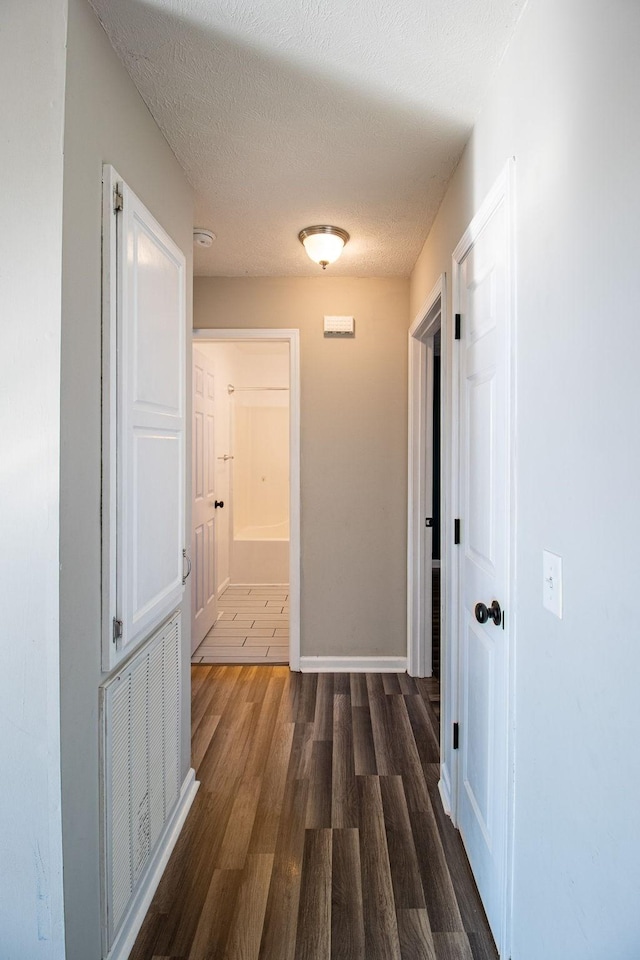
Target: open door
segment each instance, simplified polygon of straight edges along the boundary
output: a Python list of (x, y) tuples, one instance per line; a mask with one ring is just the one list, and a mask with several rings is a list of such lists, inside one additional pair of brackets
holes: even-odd
[(500, 955), (507, 955), (508, 891), (508, 851), (511, 827), (510, 732), (513, 712), (510, 677), (510, 655), (513, 632), (513, 607), (511, 596), (513, 545), (512, 503), (511, 372), (512, 301), (509, 169), (507, 169), (464, 235), (453, 256), (454, 312), (460, 316), (457, 342), (458, 456), (458, 490), (456, 568), (459, 675), (459, 742), (456, 813), (458, 825)]
[(195, 651), (214, 624), (217, 618), (216, 562), (216, 511), (218, 502), (215, 496), (215, 413), (214, 372), (212, 360), (201, 351), (193, 349), (193, 437), (192, 480), (193, 492), (192, 515), (192, 616), (191, 653)]

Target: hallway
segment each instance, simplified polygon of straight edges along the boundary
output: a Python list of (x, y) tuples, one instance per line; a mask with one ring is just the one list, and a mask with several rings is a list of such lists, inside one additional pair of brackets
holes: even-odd
[(438, 682), (391, 674), (296, 674), (284, 667), (193, 665), (192, 727), (193, 762), (202, 785), (131, 954), (131, 960), (218, 960), (423, 960), (493, 960), (497, 957), (459, 837), (442, 809), (438, 793)]

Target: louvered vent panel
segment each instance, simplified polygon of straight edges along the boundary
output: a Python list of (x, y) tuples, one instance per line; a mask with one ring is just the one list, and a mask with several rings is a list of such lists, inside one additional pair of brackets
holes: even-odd
[(114, 916), (121, 917), (131, 894), (131, 870), (129, 813), (130, 803), (130, 775), (128, 746), (130, 725), (130, 677), (125, 677), (114, 691), (111, 707), (112, 755), (111, 783), (112, 791), (112, 804), (109, 812), (111, 823), (112, 870), (113, 912)]
[(105, 890), (107, 949), (111, 947), (163, 832), (166, 823), (174, 811), (179, 795), (180, 686), (181, 682), (180, 655), (181, 622), (179, 612), (145, 643), (136, 656), (101, 688), (103, 727)]
[(173, 809), (178, 798), (180, 785), (179, 779), (180, 735), (180, 638), (177, 632), (163, 646), (164, 663), (163, 679), (164, 691), (164, 745), (165, 767), (164, 787), (165, 793), (165, 819), (168, 810)]
[(164, 754), (163, 714), (164, 710), (163, 692), (164, 648), (169, 639), (162, 645), (156, 645), (149, 657), (149, 725), (151, 730), (158, 731), (159, 735), (149, 738), (148, 744), (149, 748), (150, 792), (150, 830), (151, 844), (155, 845), (161, 834), (165, 822), (164, 783), (164, 776), (158, 776), (158, 772), (164, 769)]
[(145, 655), (132, 671), (131, 686), (131, 717), (130, 740), (131, 766), (132, 864), (133, 883), (136, 884), (148, 860), (150, 849), (149, 824), (149, 777), (147, 741), (150, 734), (148, 720), (148, 676), (149, 656)]

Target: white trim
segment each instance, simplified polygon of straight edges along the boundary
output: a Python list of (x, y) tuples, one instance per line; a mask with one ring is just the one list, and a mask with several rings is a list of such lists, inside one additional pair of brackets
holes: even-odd
[(368, 657), (357, 657), (305, 656), (300, 658), (300, 668), (301, 672), (320, 673), (328, 672), (345, 673), (404, 673), (407, 669), (407, 657), (376, 656)]
[(217, 599), (219, 600), (221, 596), (230, 584), (230, 577), (227, 577), (217, 591)]
[(289, 343), (290, 431), (290, 520), (289, 563), (290, 575), (289, 584), (290, 600), (289, 623), (289, 666), (292, 671), (300, 671), (300, 573), (301, 557), (300, 534), (300, 330), (290, 328), (239, 329), (202, 328), (193, 331), (193, 342), (204, 341), (283, 341)]
[(433, 559), (431, 565), (433, 570), (434, 569), (440, 569), (441, 565), (441, 561), (437, 559)]
[[(454, 250), (452, 257), (453, 278), (470, 246), (480, 234), (500, 203), (505, 203), (507, 224), (506, 261), (507, 311), (507, 389), (508, 395), (506, 417), (510, 448), (509, 475), (508, 479), (509, 555), (507, 566), (506, 600), (505, 609), (509, 614), (509, 628), (506, 635), (508, 659), (507, 668), (508, 678), (506, 722), (507, 786), (506, 816), (504, 826), (504, 884), (502, 892), (501, 943), (501, 957), (511, 957), (513, 904), (514, 811), (515, 789), (514, 772), (515, 750), (515, 672), (516, 600), (515, 566), (516, 554), (516, 348), (515, 200), (515, 158), (511, 157), (507, 162)], [(446, 609), (451, 624), (452, 663), (456, 663), (455, 690), (455, 719), (457, 715), (459, 699), (460, 662), (458, 621), (460, 581), (458, 555), (449, 552), (446, 560), (444, 584), (449, 586)], [(457, 351), (453, 351), (451, 383), (453, 422), (449, 437), (451, 456), (451, 503), (459, 506), (459, 480), (460, 460), (459, 437), (459, 409), (460, 373)], [(452, 818), (455, 825), (459, 775), (457, 754), (452, 754), (452, 777), (449, 794), (452, 802)], [(452, 281), (453, 313), (457, 308), (457, 283)]]
[(432, 676), (431, 628), (432, 602), (430, 585), (427, 581), (426, 572), (429, 566), (431, 531), (425, 528), (424, 519), (430, 511), (428, 504), (431, 479), (432, 450), (428, 449), (432, 426), (433, 382), (433, 366), (430, 360), (433, 354), (433, 337), (439, 329), (444, 329), (446, 290), (446, 277), (442, 273), (415, 317), (408, 334), (409, 364), (408, 401), (408, 482), (407, 589), (407, 657), (409, 674), (417, 677)]
[(438, 782), (438, 789), (443, 807), (445, 813), (451, 818), (451, 803), (450, 786), (443, 776), (441, 776)]
[(454, 784), (455, 770), (451, 769), (450, 758), (445, 749), (447, 734), (452, 735), (452, 724), (457, 715), (457, 671), (453, 669), (453, 640), (455, 627), (450, 610), (450, 598), (452, 591), (450, 572), (455, 512), (454, 507), (453, 443), (457, 428), (457, 412), (453, 403), (453, 384), (452, 365), (455, 352), (453, 348), (456, 327), (451, 321), (452, 314), (447, 300), (448, 292), (444, 281), (441, 320), (441, 484), (440, 553), (441, 580), (440, 585), (440, 679), (441, 701), (440, 734), (440, 791), (443, 796), (448, 796), (448, 813), (455, 826), (456, 818)]
[(290, 584), (284, 583), (276, 583), (272, 582), (260, 583), (253, 581), (251, 583), (235, 582), (234, 583), (228, 582), (227, 585), (232, 588), (237, 587), (245, 587), (250, 588), (263, 587), (288, 589)]
[(514, 895), (515, 767), (516, 677), (515, 673), (517, 626), (517, 583), (516, 579), (517, 537), (517, 398), (517, 282), (516, 255), (516, 157), (508, 159), (503, 175), (505, 180), (505, 199), (507, 215), (507, 260), (508, 290), (510, 294), (509, 395), (508, 421), (510, 436), (510, 531), (511, 535), (509, 565), (511, 573), (508, 595), (510, 623), (510, 651), (508, 669), (508, 717), (507, 758), (509, 775), (508, 788), (506, 836), (507, 841), (505, 891), (504, 957), (510, 957), (512, 948), (513, 900)]
[(132, 901), (127, 917), (123, 923), (105, 960), (127, 960), (133, 947), (155, 893), (179, 836), (200, 784), (195, 778), (195, 769), (190, 768), (181, 788), (180, 799), (172, 817), (166, 824), (164, 834), (149, 864), (144, 881)]
[(115, 662), (111, 652), (113, 644), (113, 621), (116, 616), (116, 494), (117, 394), (115, 387), (117, 364), (116, 341), (117, 306), (117, 227), (113, 204), (116, 185), (121, 179), (113, 167), (105, 163), (103, 170), (102, 225), (102, 445), (101, 526), (101, 578), (102, 582), (101, 625), (101, 664), (103, 672), (110, 672)]

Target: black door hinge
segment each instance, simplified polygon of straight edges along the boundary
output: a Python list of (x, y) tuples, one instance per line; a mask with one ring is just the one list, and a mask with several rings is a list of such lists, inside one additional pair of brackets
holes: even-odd
[(425, 518), (425, 527), (428, 528), (432, 528), (433, 526), (433, 520), (430, 516), (429, 518)]
[(456, 721), (453, 725), (453, 749), (456, 750), (459, 748), (459, 725)]
[(456, 312), (455, 317), (455, 340), (461, 340), (461, 314)]
[(116, 645), (118, 650), (123, 636), (123, 621), (115, 618), (113, 618), (113, 641)]
[(460, 519), (456, 518), (454, 521), (454, 544), (458, 545), (461, 541), (460, 526)]

